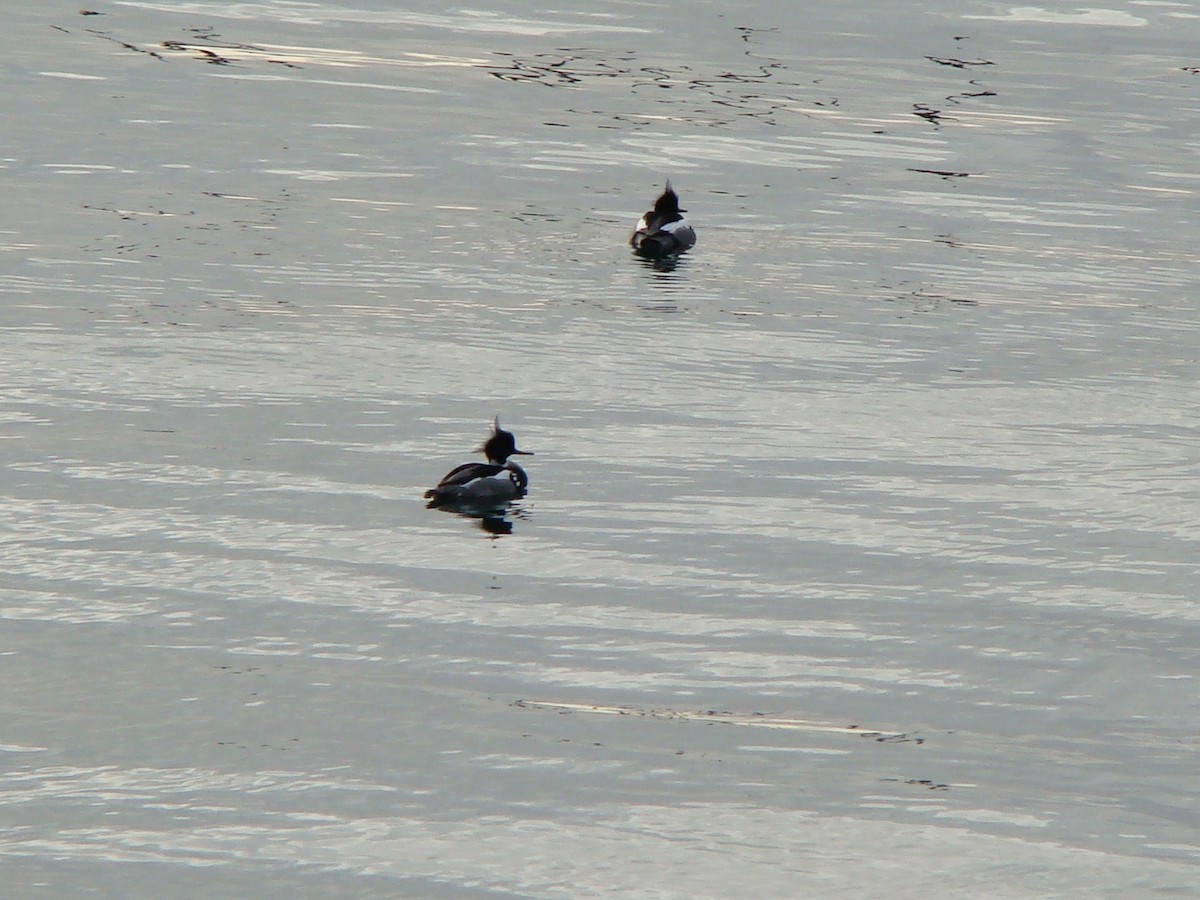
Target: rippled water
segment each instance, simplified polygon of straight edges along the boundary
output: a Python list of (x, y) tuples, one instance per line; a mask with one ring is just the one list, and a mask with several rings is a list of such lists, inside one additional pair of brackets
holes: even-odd
[[(0, 437), (4, 440), (0, 849), (13, 895), (352, 896), (1039, 896), (1188, 894), (1199, 882), (1195, 677), (1200, 660), (1196, 201), (1197, 17), (1181, 3), (1080, 10), (927, 2), (918, 7), (691, 4), (670, 24), (650, 5), (610, 0), (586, 12), (354, 3), (131, 2), (13, 12), (4, 36), (5, 121), (0, 176), (11, 212), (0, 236)], [(497, 412), (528, 450), (531, 491), (509, 514), (510, 535), (422, 506), (421, 491), (473, 452)], [(629, 256), (627, 230), (671, 176), (700, 238), (676, 267), (653, 268)]]

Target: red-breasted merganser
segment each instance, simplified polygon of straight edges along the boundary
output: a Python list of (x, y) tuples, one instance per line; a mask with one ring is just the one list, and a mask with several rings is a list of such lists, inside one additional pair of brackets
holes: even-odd
[(468, 463), (458, 466), (443, 477), (436, 487), (425, 492), (428, 508), (444, 507), (462, 511), (487, 511), (503, 508), (508, 502), (525, 496), (529, 478), (523, 469), (508, 457), (515, 455), (535, 455), (531, 452), (517, 449), (515, 438), (512, 433), (501, 428), (499, 418), (495, 417), (491, 436), (478, 449), (485, 454), (489, 463)]
[(645, 213), (638, 222), (629, 242), (636, 254), (646, 259), (659, 259), (683, 253), (695, 244), (695, 232), (681, 214), (687, 210), (680, 209), (679, 200), (668, 179), (664, 192), (656, 201), (653, 209)]

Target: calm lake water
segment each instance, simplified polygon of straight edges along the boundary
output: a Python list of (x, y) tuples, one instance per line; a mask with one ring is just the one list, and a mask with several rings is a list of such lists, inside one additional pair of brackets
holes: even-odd
[[(1200, 340), (1197, 269), (1200, 18), (1188, 4), (1129, 2), (1101, 9), (971, 2), (675, 5), (605, 0), (580, 11), (367, 2), (107, 2), (86, 8), (27, 4), (9, 11), (3, 37), (1, 328), (0, 850), (7, 896), (717, 897), (1190, 896), (1200, 888), (1197, 673), (1200, 669)], [(527, 450), (531, 489), (499, 526), (424, 508), (421, 492), (474, 451), (497, 413)], [(700, 237), (678, 266), (654, 267), (630, 257), (627, 233), (670, 176)]]

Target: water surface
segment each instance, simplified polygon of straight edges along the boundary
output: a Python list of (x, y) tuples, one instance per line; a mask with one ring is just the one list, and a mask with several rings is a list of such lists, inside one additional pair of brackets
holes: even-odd
[[(1197, 882), (1196, 713), (1198, 543), (1195, 104), (1197, 20), (1171, 3), (1076, 11), (929, 2), (916, 9), (692, 5), (669, 28), (642, 3), (608, 2), (585, 12), (324, 2), (310, 5), (137, 2), (15, 12), (4, 39), (7, 110), (0, 179), (13, 211), (0, 242), (4, 670), (0, 837), (7, 882), (24, 895), (96, 891), (134, 896), (739, 896), (1187, 894)], [(474, 451), (496, 412), (536, 456), (508, 536), (422, 506), (421, 491)], [(631, 259), (625, 238), (669, 176), (700, 233), (696, 250), (665, 270)]]

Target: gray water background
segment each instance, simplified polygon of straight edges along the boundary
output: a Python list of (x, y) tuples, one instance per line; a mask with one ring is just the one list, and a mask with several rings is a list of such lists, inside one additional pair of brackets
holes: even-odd
[[(324, 1), (317, 3), (151, 2), (13, 5), (2, 36), (0, 449), (4, 455), (0, 532), (0, 862), (8, 896), (863, 896), (1194, 896), (1200, 883), (1196, 673), (1200, 665), (1197, 268), (1200, 25), (1190, 4), (1125, 2), (1101, 10), (972, 2), (736, 4), (601, 2), (581, 10)], [(528, 450), (531, 489), (497, 537), (472, 520), (423, 509), (421, 491), (473, 452), (497, 412)], [(630, 258), (628, 228), (671, 177), (700, 237), (674, 270)]]

